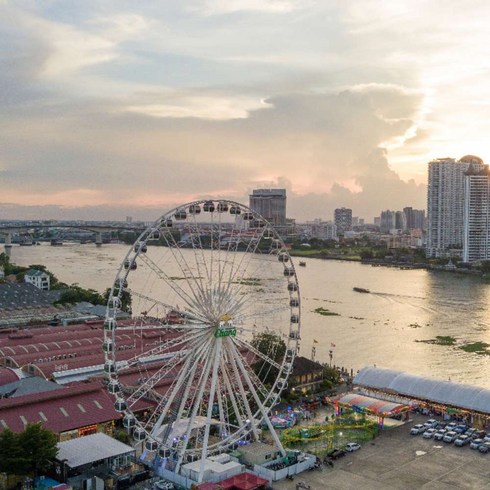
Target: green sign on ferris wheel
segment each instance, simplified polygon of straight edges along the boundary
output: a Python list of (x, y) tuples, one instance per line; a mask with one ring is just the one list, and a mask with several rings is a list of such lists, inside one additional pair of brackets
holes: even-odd
[(217, 328), (219, 329), (216, 329), (214, 335), (216, 338), (223, 337), (232, 336), (236, 336), (236, 328), (221, 329)]

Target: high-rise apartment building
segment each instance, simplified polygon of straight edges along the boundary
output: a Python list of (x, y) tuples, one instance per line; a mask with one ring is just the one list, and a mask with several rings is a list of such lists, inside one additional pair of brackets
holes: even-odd
[(470, 165), (469, 169), (465, 172), (464, 185), (465, 196), (464, 203), (464, 225), (463, 258), (464, 262), (472, 262), (480, 260), (486, 260), (490, 258), (490, 183), (489, 170), (486, 164), (483, 169), (481, 166)]
[(306, 224), (305, 230), (309, 238), (316, 238), (322, 240), (338, 240), (337, 233), (336, 225), (331, 221), (325, 222), (320, 219), (316, 219), (313, 221), (308, 221)]
[(337, 234), (342, 235), (347, 231), (350, 231), (352, 228), (352, 209), (343, 207), (335, 209), (334, 214), (334, 222), (336, 226), (337, 230)]
[(465, 188), (465, 175), (471, 164), (475, 172), (485, 168), (481, 159), (470, 154), (457, 161), (452, 158), (442, 158), (431, 161), (428, 165), (428, 209), (427, 243), (426, 256), (431, 257), (443, 257), (448, 256), (452, 253), (462, 253), (464, 238), (464, 210)]
[(254, 189), (249, 197), (249, 207), (253, 210), (257, 212), (273, 225), (276, 226), (286, 226), (286, 189)]
[(421, 230), (425, 229), (425, 210), (418, 210), (411, 207), (406, 207), (403, 209), (406, 219), (406, 226), (408, 230), (421, 229)]
[(396, 228), (396, 212), (394, 211), (387, 210), (381, 212), (380, 221), (380, 232), (383, 233), (390, 233), (390, 231)]

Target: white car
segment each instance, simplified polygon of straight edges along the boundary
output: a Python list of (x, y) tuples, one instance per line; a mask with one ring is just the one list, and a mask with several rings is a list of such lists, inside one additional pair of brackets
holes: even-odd
[(475, 450), (479, 449), (479, 446), (484, 443), (483, 439), (479, 438), (475, 439), (470, 442), (470, 448)]
[(437, 433), (437, 429), (433, 428), (428, 428), (423, 434), (423, 438), (430, 439)]
[(439, 429), (433, 436), (435, 440), (439, 440), (439, 441), (443, 440), (443, 438), (448, 431), (449, 430), (443, 429)]
[(357, 443), (349, 443), (345, 446), (345, 450), (348, 452), (353, 452), (358, 450), (362, 447)]
[(416, 424), (411, 428), (410, 433), (412, 435), (417, 435), (421, 433), (425, 432), (426, 428), (421, 424)]
[(433, 419), (428, 419), (423, 425), (427, 428), (435, 428), (438, 424), (439, 422), (437, 420)]

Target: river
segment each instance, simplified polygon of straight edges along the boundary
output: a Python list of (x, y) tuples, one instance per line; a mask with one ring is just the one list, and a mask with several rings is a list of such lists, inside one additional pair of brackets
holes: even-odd
[[(365, 265), (358, 263), (313, 259), (306, 259), (306, 267), (296, 267), (302, 300), (301, 354), (310, 358), (312, 347), (316, 346), (316, 359), (328, 363), (330, 349), (334, 364), (356, 370), (364, 366), (373, 365), (482, 386), (490, 388), (490, 356), (466, 352), (459, 347), (474, 342), (490, 342), (490, 285), (477, 277), (441, 272), (436, 273), (423, 270), (403, 270)], [(18, 265), (43, 264), (63, 282), (73, 283), (102, 292), (112, 284), (118, 269), (128, 249), (127, 245), (111, 244), (98, 248), (92, 245), (66, 244), (59, 248), (47, 245), (12, 248), (11, 260)], [(416, 341), (433, 339), (437, 336), (452, 336), (458, 340), (454, 346), (440, 345)], [(338, 316), (323, 316), (313, 311), (319, 307), (327, 309)], [(372, 292), (368, 294), (354, 292), (353, 286), (367, 288)]]

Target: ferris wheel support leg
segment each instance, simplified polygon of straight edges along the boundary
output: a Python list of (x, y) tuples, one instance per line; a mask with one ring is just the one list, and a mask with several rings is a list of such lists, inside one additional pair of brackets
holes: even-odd
[(211, 358), (207, 357), (206, 364), (203, 370), (203, 375), (200, 384), (197, 398), (195, 400), (189, 421), (185, 436), (185, 441), (181, 449), (175, 469), (175, 472), (178, 473), (180, 469), (183, 459), (185, 451), (186, 445), (188, 443), (189, 439), (194, 423), (196, 415), (201, 403), (204, 392), (205, 387), (208, 380), (209, 374), (211, 367)]
[(267, 410), (266, 410), (256, 392), (254, 386), (246, 369), (239, 355), (235, 349), (236, 357), (236, 361), (240, 367), (244, 377), (257, 404), (263, 416), (267, 426), (272, 436), (277, 447), (281, 451), (282, 456), (286, 456), (286, 452), (283, 447), (270, 421)]
[[(259, 440), (259, 435), (251, 409), (247, 399), (244, 387), (241, 378), (237, 365), (235, 357), (236, 353), (237, 352), (232, 349), (228, 356), (230, 361), (232, 365), (236, 380), (239, 387), (240, 394), (242, 398), (244, 404), (248, 419), (250, 422), (254, 436), (257, 441)], [(233, 345), (228, 337), (227, 342), (228, 346)]]
[[(189, 368), (195, 356), (189, 356), (186, 361), (178, 379), (177, 383), (174, 387), (171, 394), (168, 399), (163, 410), (154, 426), (153, 425), (152, 433), (155, 434), (159, 431), (171, 405), (174, 400), (177, 393), (178, 393), (187, 377)], [(198, 357), (202, 356), (202, 351), (204, 351), (209, 344), (209, 341), (202, 346), (198, 355), (195, 359), (195, 365), (197, 365)], [(162, 440), (164, 445), (167, 441)]]
[(228, 374), (224, 365), (222, 365), (222, 368), (223, 376), (227, 390), (231, 400), (234, 411), (237, 417), (237, 421), (238, 421), (240, 427), (243, 426), (243, 419), (239, 410), (238, 406), (233, 389), (232, 389)]
[[(191, 358), (188, 358), (182, 370), (179, 378), (176, 384), (173, 389), (171, 394), (167, 400), (164, 408), (157, 421), (154, 425), (152, 429), (152, 435), (156, 435), (160, 429), (162, 424), (174, 399), (175, 395), (179, 390), (185, 380), (186, 376), (189, 372), (187, 370), (191, 362)], [(165, 445), (166, 441), (162, 439), (162, 443)]]
[(219, 359), (220, 360), (222, 339), (218, 338), (216, 342), (214, 357), (212, 378), (210, 391), (209, 395), (205, 428), (204, 438), (202, 447), (201, 458), (198, 482), (201, 483), (204, 475), (205, 464), (205, 460), (208, 446), (211, 420), (218, 376), (218, 369), (220, 364)]

